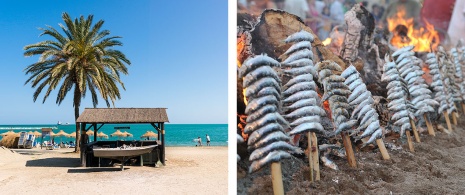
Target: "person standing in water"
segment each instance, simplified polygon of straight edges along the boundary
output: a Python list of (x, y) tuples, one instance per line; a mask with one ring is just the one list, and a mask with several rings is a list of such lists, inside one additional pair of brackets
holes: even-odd
[(200, 137), (198, 137), (198, 140), (199, 146), (202, 146), (202, 142)]
[(210, 138), (207, 133), (206, 136), (207, 146), (210, 146)]

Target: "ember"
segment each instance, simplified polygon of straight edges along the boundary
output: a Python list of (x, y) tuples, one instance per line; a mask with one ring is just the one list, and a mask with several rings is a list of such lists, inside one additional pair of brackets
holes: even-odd
[(388, 25), (388, 31), (393, 32), (393, 36), (390, 42), (394, 47), (401, 48), (410, 45), (415, 45), (414, 51), (419, 52), (426, 52), (430, 51), (430, 45), (433, 50), (435, 50), (439, 44), (439, 36), (433, 25), (430, 24), (427, 20), (423, 20), (426, 28), (422, 27), (415, 29), (414, 26), (413, 18), (405, 19), (406, 11), (402, 9), (393, 17), (387, 19)]

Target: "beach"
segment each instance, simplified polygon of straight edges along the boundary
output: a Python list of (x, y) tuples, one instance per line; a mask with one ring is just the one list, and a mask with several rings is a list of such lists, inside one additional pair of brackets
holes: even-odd
[(0, 148), (0, 190), (2, 194), (40, 194), (44, 193), (51, 194), (126, 194), (228, 194), (228, 178), (227, 147), (218, 147), (166, 147), (166, 166), (157, 167), (149, 166), (125, 166), (125, 171), (120, 171), (118, 165), (114, 167), (79, 167), (79, 153), (74, 153), (72, 148), (57, 150), (33, 149), (13, 150), (19, 153), (11, 153), (11, 151)]

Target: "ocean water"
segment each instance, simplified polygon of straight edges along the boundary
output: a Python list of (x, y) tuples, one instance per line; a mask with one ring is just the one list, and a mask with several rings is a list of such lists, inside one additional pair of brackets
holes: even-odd
[[(198, 137), (201, 137), (202, 144), (206, 146), (206, 133), (210, 136), (212, 146), (227, 146), (228, 134), (228, 124), (165, 124), (165, 141), (167, 146), (196, 146), (197, 142), (192, 141)], [(156, 133), (156, 130), (149, 124), (106, 124), (97, 132), (102, 132), (108, 135), (108, 139), (102, 139), (103, 140), (140, 140), (142, 135), (148, 131), (152, 131)], [(15, 132), (27, 131), (25, 132), (33, 131), (37, 131), (41, 132), (41, 128), (52, 128), (53, 133), (56, 133), (62, 130), (67, 133), (75, 133), (75, 124), (65, 125), (44, 125), (0, 125), (0, 134), (12, 130)], [(118, 127), (129, 127), (129, 129), (119, 129), (123, 132), (126, 131), (134, 135), (132, 137), (126, 137), (122, 138), (109, 136), (116, 131)], [(74, 141), (74, 138), (60, 137), (55, 137), (55, 142), (59, 142)], [(93, 136), (90, 136), (90, 140), (93, 141)], [(98, 140), (101, 140), (99, 137)]]

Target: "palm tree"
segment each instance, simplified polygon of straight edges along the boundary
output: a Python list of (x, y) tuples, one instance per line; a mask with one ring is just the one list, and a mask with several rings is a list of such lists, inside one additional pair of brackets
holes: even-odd
[[(24, 47), (24, 56), (29, 56), (40, 55), (38, 62), (29, 65), (24, 71), (31, 75), (25, 84), (29, 83), (36, 89), (33, 95), (34, 103), (44, 88), (47, 88), (42, 103), (44, 103), (52, 91), (60, 84), (56, 100), (56, 104), (60, 105), (69, 91), (74, 90), (73, 102), (75, 121), (79, 116), (79, 108), (81, 104), (81, 98), (85, 97), (87, 91), (90, 91), (92, 98), (93, 106), (96, 107), (98, 103), (98, 91), (101, 98), (105, 100), (107, 107), (110, 107), (110, 100), (114, 107), (114, 101), (121, 98), (117, 84), (119, 83), (125, 91), (124, 83), (120, 80), (120, 73), (127, 75), (128, 71), (126, 65), (130, 65), (130, 62), (123, 53), (118, 50), (110, 49), (114, 46), (122, 46), (121, 42), (116, 39), (122, 38), (118, 36), (107, 37), (111, 32), (107, 30), (101, 30), (104, 21), (100, 20), (92, 26), (93, 15), (89, 15), (86, 20), (83, 15), (73, 21), (67, 13), (61, 14), (65, 25), (59, 24), (64, 34), (60, 34), (55, 28), (47, 25), (47, 28), (38, 28), (44, 32), (39, 36), (46, 35), (52, 36), (53, 40), (48, 40), (33, 44)], [(80, 128), (76, 122), (76, 147), (75, 151), (79, 153)]]

